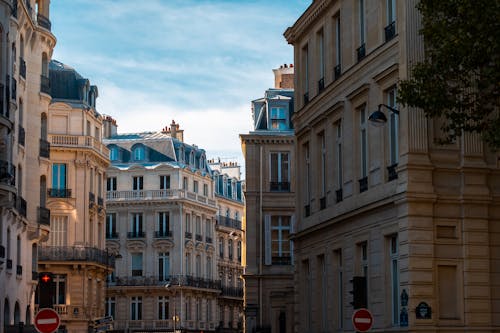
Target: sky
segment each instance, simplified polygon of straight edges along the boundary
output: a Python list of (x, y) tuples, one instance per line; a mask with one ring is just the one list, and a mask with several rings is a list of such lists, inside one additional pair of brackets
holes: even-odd
[(239, 134), (252, 131), (251, 101), (264, 96), (265, 90), (274, 86), (273, 70), (283, 64), (293, 63), (293, 47), (287, 43), (283, 35), (284, 31), (295, 22), (310, 4), (311, 0), (88, 0), (52, 0), (50, 15), (52, 31), (58, 40), (52, 58), (72, 67), (98, 87), (97, 111), (117, 119), (119, 133), (159, 131), (175, 120), (184, 131), (184, 142), (194, 144), (206, 150), (208, 158), (221, 157), (222, 160), (243, 162)]

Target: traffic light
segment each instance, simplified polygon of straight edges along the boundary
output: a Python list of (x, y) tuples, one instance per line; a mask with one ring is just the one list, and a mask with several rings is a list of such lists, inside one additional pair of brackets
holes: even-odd
[(362, 276), (354, 276), (351, 281), (353, 289), (349, 292), (353, 295), (353, 301), (349, 303), (352, 305), (354, 309), (365, 308), (367, 307), (367, 288), (366, 277)]
[(54, 277), (52, 273), (48, 272), (40, 272), (38, 281), (39, 303), (39, 308), (52, 308), (54, 303), (55, 291)]

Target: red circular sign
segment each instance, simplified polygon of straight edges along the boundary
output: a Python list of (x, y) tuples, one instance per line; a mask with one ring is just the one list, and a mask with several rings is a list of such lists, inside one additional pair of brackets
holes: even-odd
[(362, 308), (354, 311), (352, 318), (352, 322), (355, 329), (360, 332), (365, 332), (371, 329), (373, 322), (373, 317), (370, 311), (364, 308)]
[(34, 321), (34, 325), (38, 332), (43, 333), (51, 333), (55, 332), (58, 328), (60, 324), (60, 318), (57, 312), (52, 309), (48, 308), (44, 308), (39, 310), (35, 317)]

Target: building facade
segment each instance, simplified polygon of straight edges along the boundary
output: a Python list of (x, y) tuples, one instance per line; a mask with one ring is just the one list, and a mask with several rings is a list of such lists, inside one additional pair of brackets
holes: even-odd
[[(367, 307), (373, 314), (373, 327), (379, 332), (499, 332), (500, 327), (498, 247), (499, 243), (498, 209), (500, 185), (498, 155), (488, 150), (476, 134), (466, 134), (449, 145), (440, 144), (442, 121), (427, 119), (421, 110), (403, 107), (397, 104), (397, 85), (399, 80), (408, 78), (412, 64), (423, 58), (424, 46), (419, 33), (421, 18), (416, 6), (417, 1), (316, 0), (285, 33), (286, 40), (293, 45), (296, 72), (294, 125), (296, 138), (297, 193), (296, 202), (297, 223), (294, 236), (295, 280), (295, 332), (353, 332), (352, 308)], [(372, 112), (378, 109), (386, 115), (386, 125), (377, 128), (369, 124)]]
[(244, 214), (244, 200), (243, 193), (244, 183), (240, 178), (240, 166), (235, 162), (224, 162), (209, 160), (208, 163), (213, 172), (214, 186), (218, 209), (216, 220), (217, 258), (217, 268), (218, 276), (221, 281), (221, 292), (218, 298), (218, 315), (219, 319), (218, 332), (242, 332), (244, 315), (243, 308), (243, 281), (242, 277), (244, 272), (243, 249), (245, 242), (244, 224), (243, 220)]
[(47, 138), (47, 123), (49, 104), (51, 100), (48, 75), (48, 65), (56, 40), (51, 31), (51, 24), (49, 18), (49, 0), (28, 1), (0, 1), (0, 286), (0, 332), (17, 331), (23, 324), (26, 330), (33, 330), (34, 298), (38, 278), (37, 269), (37, 253), (39, 243), (45, 241), (49, 234), (50, 213), (46, 204), (45, 183), (49, 176), (50, 164), (49, 160), (50, 154)]
[(97, 87), (92, 85), (72, 68), (52, 59), (49, 65), (49, 74), (52, 100), (49, 106), (48, 127), (48, 140), (50, 144), (50, 164), (46, 187), (47, 205), (51, 212), (50, 219), (51, 232), (47, 242), (38, 248), (39, 270), (50, 274), (52, 280), (49, 285), (39, 284), (36, 303), (42, 307), (52, 306), (61, 318), (60, 330), (72, 332), (87, 332), (92, 329), (94, 321), (104, 316), (105, 281), (113, 266), (112, 259), (105, 250), (105, 218), (104, 187), (105, 173), (109, 163), (109, 149), (102, 143), (103, 117), (96, 111)]
[(107, 193), (106, 244), (109, 252), (117, 256), (115, 274), (109, 277), (106, 298), (106, 314), (114, 318), (114, 329), (128, 332), (150, 330), (161, 332), (179, 330), (184, 332), (215, 331), (218, 326), (217, 300), (221, 290), (220, 280), (217, 275), (216, 230), (217, 206), (212, 175), (203, 149), (184, 143), (183, 132), (175, 122), (160, 132), (117, 134), (116, 124), (112, 118), (108, 118), (106, 138), (105, 142), (110, 150), (111, 165), (107, 172)]
[(277, 333), (292, 332), (294, 300), (293, 287), (293, 248), (290, 236), (293, 231), (295, 216), (295, 170), (293, 162), (295, 158), (294, 133), (291, 121), (294, 108), (293, 101), (293, 66), (286, 65), (274, 71), (276, 87), (266, 91), (263, 98), (252, 101), (252, 111), (254, 130), (247, 134), (240, 134), (245, 162), (246, 185), (245, 196), (246, 203), (245, 212), (245, 233), (246, 237), (244, 282), (245, 286), (245, 332), (268, 332)]

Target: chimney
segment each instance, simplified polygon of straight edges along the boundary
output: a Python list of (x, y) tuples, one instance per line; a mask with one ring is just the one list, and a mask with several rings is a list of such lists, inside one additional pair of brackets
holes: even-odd
[(175, 123), (175, 122), (173, 119), (171, 124), (170, 125), (170, 129), (168, 126), (163, 129), (162, 132), (171, 136), (171, 137), (183, 142), (183, 134), (184, 130), (181, 130), (179, 129), (180, 125)]
[(104, 115), (103, 118), (103, 134), (104, 138), (109, 138), (113, 136), (117, 135), (117, 124), (116, 120), (111, 117), (112, 116)]
[(273, 70), (275, 77), (275, 88), (280, 89), (294, 89), (294, 68), (293, 63), (289, 65), (285, 64), (280, 66), (280, 68), (274, 69)]

